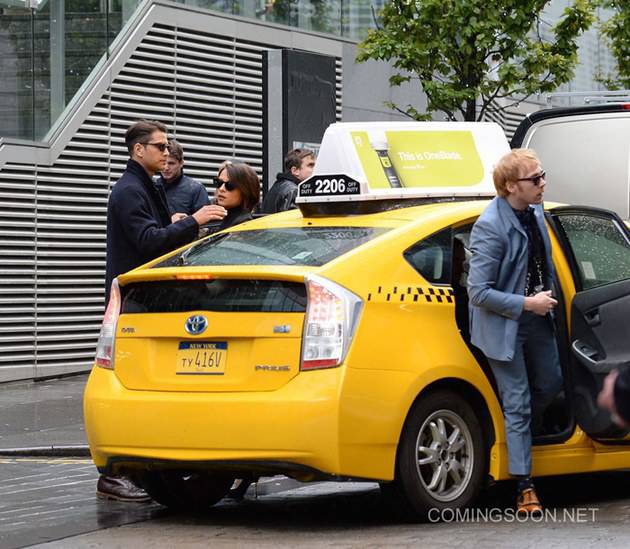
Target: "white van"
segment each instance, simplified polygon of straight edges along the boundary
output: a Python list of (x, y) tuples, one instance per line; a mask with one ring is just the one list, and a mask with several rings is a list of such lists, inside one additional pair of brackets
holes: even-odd
[(630, 103), (619, 103), (569, 108), (554, 108), (531, 113), (517, 128), (511, 143), (512, 148), (522, 147), (534, 149), (539, 155), (543, 168), (547, 173), (546, 199), (556, 201), (605, 208), (615, 211), (624, 219), (630, 219)]

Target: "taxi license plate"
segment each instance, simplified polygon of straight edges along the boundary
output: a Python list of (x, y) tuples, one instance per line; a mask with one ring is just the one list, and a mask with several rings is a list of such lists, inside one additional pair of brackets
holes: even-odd
[(224, 375), (227, 358), (227, 342), (196, 342), (180, 342), (177, 353), (176, 362), (176, 375)]

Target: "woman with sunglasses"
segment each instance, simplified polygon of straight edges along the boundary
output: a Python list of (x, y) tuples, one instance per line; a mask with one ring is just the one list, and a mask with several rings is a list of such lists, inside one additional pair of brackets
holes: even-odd
[(243, 163), (224, 162), (221, 166), (215, 181), (217, 187), (216, 196), (216, 203), (227, 210), (227, 214), (217, 229), (222, 230), (252, 219), (252, 211), (258, 203), (260, 198), (260, 183), (257, 175), (251, 167)]

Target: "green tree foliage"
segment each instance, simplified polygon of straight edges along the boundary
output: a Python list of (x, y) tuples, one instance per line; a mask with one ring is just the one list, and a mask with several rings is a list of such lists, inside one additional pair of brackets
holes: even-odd
[(610, 47), (617, 63), (617, 75), (613, 76), (609, 75), (601, 81), (609, 88), (614, 90), (619, 88), (630, 89), (630, 0), (600, 0), (602, 7), (611, 10), (612, 16), (602, 24), (601, 28), (603, 33), (610, 42)]
[(392, 86), (417, 79), (428, 99), (427, 113), (419, 113), (411, 104), (403, 108), (390, 104), (392, 108), (418, 120), (430, 119), (433, 112), (442, 111), (452, 120), (459, 114), (467, 121), (480, 120), (489, 109), (496, 109), (494, 100), (506, 98), (521, 100), (533, 94), (551, 91), (572, 78), (577, 59), (577, 39), (594, 21), (594, 0), (574, 0), (553, 28), (545, 22), (543, 11), (552, 0), (402, 0), (391, 0), (380, 13), (379, 28), (372, 30), (361, 44), (357, 60), (361, 62), (371, 59), (391, 61), (400, 72), (389, 78)]

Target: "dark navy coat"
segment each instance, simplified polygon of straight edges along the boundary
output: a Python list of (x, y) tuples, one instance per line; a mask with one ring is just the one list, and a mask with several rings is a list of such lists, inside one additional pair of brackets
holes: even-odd
[(141, 165), (133, 160), (129, 160), (125, 171), (113, 188), (109, 198), (107, 217), (106, 304), (108, 300), (112, 281), (115, 277), (194, 240), (197, 236), (199, 227), (194, 218), (190, 216), (176, 223), (171, 223), (170, 212), (164, 195)]

